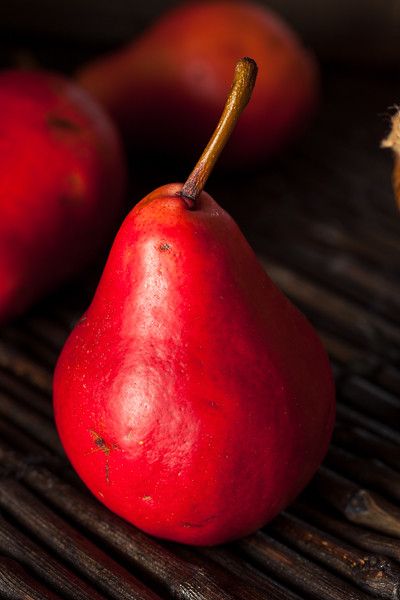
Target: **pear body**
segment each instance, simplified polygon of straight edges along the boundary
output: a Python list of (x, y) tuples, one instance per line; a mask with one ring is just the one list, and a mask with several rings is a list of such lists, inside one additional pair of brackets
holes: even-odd
[(54, 390), (55, 417), (62, 443), (75, 469), (93, 493), (113, 511), (145, 531), (159, 537), (197, 545), (217, 544), (248, 534), (269, 521), (303, 489), (319, 465), (328, 447), (334, 420), (334, 388), (327, 356), (312, 326), (267, 277), (235, 222), (203, 191), (194, 210), (189, 210), (178, 193), (182, 185), (172, 184), (158, 189), (139, 203), (127, 217), (116, 238), (92, 304), (68, 338), (56, 368)]
[[(168, 12), (139, 38), (124, 48), (83, 67), (78, 74), (79, 82), (107, 107), (133, 147), (137, 146), (141, 152), (149, 145), (152, 152), (155, 146), (169, 156), (174, 152), (188, 160), (198, 156), (208, 140), (222, 109), (230, 86), (232, 65), (243, 56), (253, 56), (259, 67), (258, 81), (250, 104), (243, 115), (222, 158), (225, 165), (245, 167), (259, 163), (294, 139), (304, 129), (316, 107), (319, 95), (319, 80), (317, 64), (312, 54), (304, 48), (297, 36), (280, 17), (265, 7), (250, 2), (218, 0), (202, 2), (186, 3)], [(176, 123), (180, 123), (179, 136), (176, 131)]]
[(41, 296), (87, 265), (110, 238), (121, 214), (125, 189), (125, 164), (118, 133), (102, 107), (74, 82), (65, 77), (47, 72), (9, 71), (0, 73), (0, 323), (21, 313)]

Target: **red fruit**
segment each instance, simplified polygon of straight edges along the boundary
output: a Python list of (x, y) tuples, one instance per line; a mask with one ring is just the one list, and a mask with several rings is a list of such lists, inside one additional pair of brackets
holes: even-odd
[(114, 229), (120, 215), (125, 189), (125, 164), (117, 132), (102, 108), (83, 90), (65, 77), (45, 72), (4, 71), (0, 76), (0, 323), (22, 312), (37, 299), (89, 263), (97, 254)]
[(186, 543), (204, 545), (220, 543), (248, 534), (271, 519), (301, 491), (318, 467), (326, 451), (334, 422), (334, 391), (328, 358), (313, 328), (268, 278), (234, 221), (201, 188), (235, 118), (244, 104), (238, 97), (248, 84), (241, 75), (252, 62), (246, 59), (238, 64), (238, 76), (220, 126), (185, 186), (174, 184), (163, 186), (142, 200), (129, 214), (118, 233), (93, 302), (68, 339), (57, 364), (54, 388), (55, 416), (62, 443), (74, 467), (93, 493), (116, 513), (153, 535)]
[[(200, 151), (210, 136), (225, 100), (226, 91), (231, 79), (231, 66), (242, 56), (253, 56), (260, 68), (260, 75), (251, 105), (243, 116), (225, 153), (225, 162), (237, 165), (251, 165), (278, 151), (302, 131), (316, 107), (319, 93), (318, 69), (313, 55), (304, 48), (297, 36), (280, 17), (267, 8), (249, 2), (220, 0), (213, 2), (187, 3), (169, 12), (139, 38), (126, 47), (87, 66), (78, 75), (80, 83), (104, 104), (119, 124), (124, 134), (140, 149), (156, 147), (169, 155), (174, 151), (182, 155)], [(176, 130), (176, 123), (180, 123), (179, 131)]]

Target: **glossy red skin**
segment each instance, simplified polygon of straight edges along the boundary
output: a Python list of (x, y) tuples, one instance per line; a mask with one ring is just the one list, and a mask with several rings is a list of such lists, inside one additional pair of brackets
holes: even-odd
[(255, 59), (259, 67), (259, 74), (251, 102), (241, 118), (224, 154), (223, 160), (227, 164), (242, 166), (256, 163), (277, 152), (304, 129), (316, 107), (319, 95), (319, 81), (317, 64), (312, 54), (305, 49), (296, 35), (280, 17), (266, 8), (249, 2), (220, 0), (213, 2), (187, 3), (169, 12), (140, 38), (118, 52), (99, 59), (81, 70), (78, 76), (81, 83), (107, 107), (126, 135), (141, 148), (157, 139), (157, 147), (169, 154), (173, 151), (186, 155), (199, 154), (207, 142), (222, 111), (231, 82), (233, 68), (237, 61), (245, 55)]
[(204, 191), (195, 210), (191, 211), (177, 194), (182, 185), (174, 184), (159, 188), (135, 207), (124, 222), (116, 238), (92, 304), (67, 341), (56, 367), (54, 390), (55, 417), (61, 440), (75, 469), (93, 493), (113, 511), (140, 528), (156, 536), (196, 545), (218, 544), (252, 532), (278, 514), (303, 489), (319, 465), (327, 449), (334, 422), (334, 390), (328, 358), (312, 326), (268, 278), (234, 221)]
[(38, 298), (90, 262), (109, 238), (116, 226), (120, 216), (125, 190), (125, 166), (119, 136), (103, 108), (75, 83), (61, 76), (46, 72), (3, 71), (0, 77), (0, 323), (21, 313)]

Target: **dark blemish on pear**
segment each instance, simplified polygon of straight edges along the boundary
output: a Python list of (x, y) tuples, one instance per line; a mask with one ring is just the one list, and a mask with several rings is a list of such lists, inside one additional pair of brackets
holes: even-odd
[(183, 522), (182, 521), (181, 526), (185, 528), (200, 528), (204, 526), (211, 521), (217, 518), (217, 514), (212, 516), (208, 517), (199, 522), (195, 523), (191, 522)]
[(89, 430), (91, 436), (96, 447), (96, 448), (92, 449), (91, 453), (101, 450), (102, 451), (108, 456), (112, 450), (117, 449), (118, 449), (118, 446), (114, 444), (109, 445), (105, 442), (104, 438), (95, 431), (91, 429), (92, 430)]
[(164, 252), (168, 251), (172, 248), (171, 247), (168, 243), (161, 243), (158, 247), (159, 251)]
[(96, 447), (86, 454), (92, 454), (98, 451), (102, 451), (106, 455), (105, 470), (105, 478), (108, 486), (110, 482), (110, 475), (109, 456), (112, 450), (118, 449), (118, 446), (114, 444), (108, 445), (105, 441), (103, 437), (93, 430), (88, 430), (91, 436)]
[(208, 401), (208, 405), (212, 408), (216, 410), (218, 410), (220, 408), (218, 404), (214, 401)]
[(47, 123), (49, 127), (59, 130), (67, 132), (80, 132), (81, 128), (78, 124), (68, 118), (55, 115), (49, 115), (47, 118)]

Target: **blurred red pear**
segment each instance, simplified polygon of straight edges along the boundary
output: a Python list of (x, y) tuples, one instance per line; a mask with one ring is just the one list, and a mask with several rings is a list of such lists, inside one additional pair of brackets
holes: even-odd
[(120, 218), (126, 180), (125, 163), (118, 134), (102, 107), (74, 82), (62, 76), (47, 72), (9, 71), (0, 72), (0, 323), (21, 313), (38, 298), (87, 265), (96, 255), (111, 235)]
[(107, 108), (118, 123), (122, 132), (138, 150), (162, 151), (167, 155), (173, 153), (189, 157), (197, 154), (207, 141), (224, 103), (226, 90), (230, 83), (231, 67), (241, 56), (253, 56), (260, 68), (259, 80), (252, 102), (234, 133), (224, 156), (225, 164), (245, 166), (260, 162), (278, 151), (297, 136), (305, 127), (316, 107), (319, 94), (318, 68), (314, 56), (306, 50), (293, 30), (276, 14), (264, 7), (249, 2), (220, 0), (215, 2), (201, 2), (185, 4), (167, 13), (138, 39), (119, 51), (99, 59), (83, 68), (78, 74), (79, 81)]

